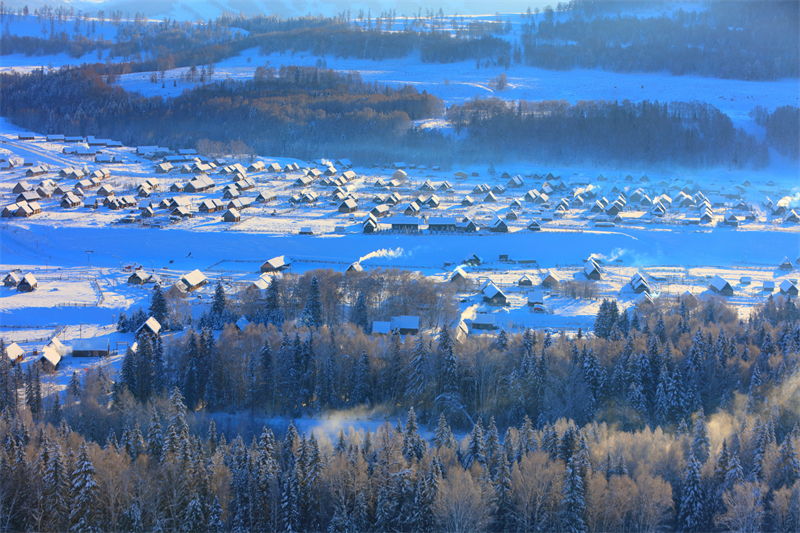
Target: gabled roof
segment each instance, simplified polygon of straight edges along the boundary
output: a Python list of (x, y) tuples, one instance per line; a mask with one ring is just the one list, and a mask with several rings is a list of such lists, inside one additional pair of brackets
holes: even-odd
[(158, 335), (162, 328), (160, 324), (155, 318), (151, 316), (136, 330), (137, 335), (143, 328), (147, 327), (153, 334)]
[(7, 356), (13, 361), (20, 357), (24, 357), (25, 351), (16, 343), (12, 343), (6, 346)]
[(187, 283), (191, 288), (207, 281), (207, 279), (197, 268), (195, 270), (184, 275), (181, 279)]

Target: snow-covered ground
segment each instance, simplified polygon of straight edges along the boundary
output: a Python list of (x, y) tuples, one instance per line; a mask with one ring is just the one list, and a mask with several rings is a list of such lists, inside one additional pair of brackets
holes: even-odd
[[(790, 79), (767, 82), (732, 80), (694, 76), (673, 76), (668, 73), (618, 73), (596, 69), (577, 69), (569, 71), (553, 71), (518, 65), (509, 68), (495, 67), (476, 69), (473, 61), (442, 64), (420, 62), (418, 52), (404, 58), (380, 61), (326, 57), (322, 58), (307, 53), (258, 55), (258, 48), (244, 50), (239, 56), (226, 59), (215, 66), (215, 79), (250, 80), (258, 66), (271, 66), (277, 69), (282, 65), (315, 66), (323, 58), (327, 67), (341, 72), (358, 71), (365, 81), (383, 83), (395, 86), (410, 85), (442, 98), (448, 106), (475, 98), (498, 98), (509, 101), (524, 100), (564, 100), (575, 103), (582, 100), (639, 101), (701, 101), (710, 103), (732, 118), (735, 125), (763, 138), (763, 129), (753, 123), (748, 114), (757, 104), (770, 110), (783, 105), (797, 105), (800, 100), (800, 80)], [(148, 73), (127, 74), (119, 77), (119, 83), (123, 88), (150, 96), (176, 96), (198, 84), (179, 81), (179, 77), (186, 69), (167, 70), (165, 84), (151, 82)], [(489, 82), (502, 73), (506, 74), (509, 87), (499, 92)]]

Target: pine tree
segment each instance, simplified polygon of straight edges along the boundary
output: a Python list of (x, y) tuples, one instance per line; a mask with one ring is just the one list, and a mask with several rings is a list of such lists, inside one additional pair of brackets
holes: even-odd
[(586, 531), (585, 516), (585, 495), (584, 482), (580, 474), (578, 466), (575, 463), (575, 459), (571, 458), (566, 464), (566, 468), (563, 487), (563, 492), (561, 520), (561, 530), (573, 533), (577, 533)]
[(163, 454), (163, 440), (161, 424), (157, 413), (155, 409), (153, 409), (151, 415), (150, 425), (149, 425), (147, 438), (148, 442), (147, 447), (147, 452), (151, 460), (156, 462), (161, 461)]
[(101, 521), (99, 511), (100, 507), (99, 488), (95, 478), (96, 474), (88, 453), (85, 442), (80, 447), (75, 470), (72, 475), (72, 504), (69, 519), (71, 525), (70, 531), (77, 533), (93, 533), (102, 531)]
[(434, 445), (438, 451), (442, 448), (453, 448), (453, 439), (451, 430), (447, 423), (444, 413), (440, 413), (440, 415), (434, 436)]
[(273, 364), (271, 349), (268, 341), (266, 341), (260, 353), (260, 370), (261, 374), (260, 379), (261, 388), (260, 393), (261, 397), (265, 399), (273, 397), (273, 391), (275, 386)]
[(500, 532), (513, 531), (513, 515), (511, 470), (505, 457), (501, 457), (499, 461), (496, 475), (494, 481), (494, 514), (493, 518), (494, 530)]
[(156, 283), (153, 289), (149, 309), (149, 314), (158, 321), (159, 324), (164, 328), (169, 329), (168, 310), (167, 302), (163, 294), (160, 284)]
[(423, 458), (425, 451), (425, 444), (419, 432), (416, 420), (416, 415), (412, 406), (409, 410), (403, 434), (402, 454), (410, 464), (414, 460), (419, 461)]
[(364, 291), (360, 291), (356, 302), (350, 313), (350, 322), (360, 327), (365, 333), (369, 333), (369, 324), (368, 311)]
[(210, 312), (212, 322), (214, 325), (214, 329), (222, 329), (223, 321), (228, 304), (227, 299), (221, 279), (219, 279), (216, 285), (211, 307)]
[(701, 412), (699, 414), (695, 423), (695, 428), (691, 451), (695, 458), (701, 465), (705, 463), (709, 456), (710, 450), (710, 443), (704, 417)]
[(429, 356), (425, 342), (422, 336), (418, 335), (410, 358), (406, 394), (414, 404), (422, 400), (428, 388), (428, 379), (429, 373), (428, 362)]
[(152, 381), (152, 389), (155, 395), (160, 395), (167, 387), (167, 380), (163, 343), (160, 336), (155, 339), (153, 348), (152, 365), (153, 378)]
[(267, 290), (266, 305), (266, 311), (267, 323), (275, 325), (281, 332), (284, 320), (284, 314), (281, 306), (280, 295), (280, 281), (278, 277), (273, 276), (271, 279), (270, 284)]
[(296, 463), (293, 461), (284, 475), (283, 489), (281, 501), (282, 519), (284, 530), (286, 533), (300, 531), (300, 506), (298, 501), (300, 490), (297, 475)]
[(80, 399), (82, 388), (79, 375), (77, 371), (73, 371), (70, 381), (67, 387), (67, 394), (74, 400)]
[(484, 433), (481, 420), (479, 419), (475, 424), (470, 435), (470, 440), (463, 458), (463, 465), (465, 469), (469, 469), (475, 461), (485, 467), (486, 465), (486, 459)]
[(773, 484), (776, 489), (784, 487), (791, 487), (800, 477), (800, 464), (791, 434), (788, 434), (784, 439), (780, 448), (776, 479)]
[(353, 389), (351, 397), (353, 402), (357, 404), (370, 404), (372, 395), (371, 378), (371, 366), (369, 357), (366, 351), (362, 351), (362, 355), (356, 363), (354, 368)]
[(705, 524), (705, 498), (700, 475), (701, 464), (695, 459), (694, 455), (690, 455), (687, 464), (687, 468), (681, 486), (681, 498), (678, 518), (680, 530), (688, 532), (706, 531)]
[(70, 501), (70, 480), (62, 452), (58, 442), (50, 441), (43, 479), (45, 501), (47, 501), (45, 524), (47, 524), (45, 529), (53, 531), (59, 531), (63, 530), (69, 517)]
[(322, 324), (322, 308), (320, 298), (320, 289), (318, 280), (315, 275), (311, 280), (307, 300), (301, 316), (300, 322), (309, 327), (320, 327)]

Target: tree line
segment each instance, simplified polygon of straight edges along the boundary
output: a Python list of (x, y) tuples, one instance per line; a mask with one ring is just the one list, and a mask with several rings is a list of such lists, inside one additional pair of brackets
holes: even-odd
[(690, 74), (722, 78), (749, 80), (772, 80), (800, 75), (800, 13), (796, 2), (711, 2), (707, 10), (687, 13), (680, 8), (673, 13), (652, 17), (620, 14), (602, 2), (575, 1), (567, 21), (553, 21), (552, 17), (524, 24), (521, 42), (524, 48), (523, 59), (525, 64), (548, 69), (599, 68), (620, 72), (642, 71), (647, 72), (668, 71), (674, 75)]
[(793, 106), (779, 106), (772, 113), (760, 106), (756, 106), (749, 114), (757, 124), (765, 128), (766, 132), (766, 141), (782, 154), (796, 160), (800, 157), (800, 146), (797, 141), (800, 137), (800, 108)]
[[(8, 74), (0, 75), (0, 87), (6, 96), (0, 103), (0, 111), (17, 125), (35, 131), (116, 138), (131, 146), (151, 142), (176, 148), (237, 145), (247, 152), (305, 159), (345, 154), (360, 166), (405, 159), (412, 152), (419, 163), (447, 165), (513, 157), (545, 162), (636, 163), (703, 168), (717, 165), (761, 169), (769, 164), (768, 145), (734, 126), (729, 117), (707, 103), (583, 101), (573, 105), (563, 101), (507, 102), (497, 99), (475, 99), (445, 110), (457, 133), (466, 128), (470, 134), (464, 138), (446, 137), (439, 131), (412, 127), (412, 121), (441, 116), (445, 107), (439, 98), (408, 86), (397, 88), (362, 81), (358, 73), (341, 74), (318, 67), (257, 67), (253, 81), (223, 80), (204, 84), (173, 98), (145, 97), (125, 91), (91, 67), (70, 67), (52, 73)], [(793, 138), (790, 125), (771, 128), (767, 141), (787, 146)], [(771, 124), (786, 124), (792, 121), (774, 119)]]
[[(797, 456), (800, 313), (792, 300), (772, 296), (745, 321), (721, 299), (661, 303), (641, 309), (621, 309), (615, 300), (602, 301), (592, 336), (565, 337), (530, 331), (458, 338), (445, 326), (435, 335), (368, 337), (362, 329), (370, 310), (366, 277), (348, 314), (334, 325), (324, 325), (324, 282), (312, 275), (299, 316), (282, 324), (256, 322), (241, 332), (226, 324), (218, 339), (207, 329), (164, 338), (140, 334), (136, 350), (129, 351), (118, 374), (103, 364), (80, 376), (76, 372), (63, 394), (48, 394), (45, 370), (36, 365), (12, 367), (0, 340), (0, 512), (5, 530), (20, 530), (321, 531), (739, 531), (743, 529), (794, 532), (800, 520), (800, 467)], [(376, 416), (401, 414), (396, 424), (329, 437), (320, 431), (301, 432), (293, 423), (263, 427), (263, 416), (303, 417), (360, 409)], [(221, 316), (236, 304), (219, 286), (208, 313)], [(272, 321), (289, 304), (268, 289), (263, 300), (278, 299), (278, 306), (259, 313)], [(151, 311), (165, 313), (164, 302), (155, 302)]]
[(695, 168), (720, 165), (738, 168), (763, 168), (769, 164), (767, 145), (741, 129), (736, 129), (728, 116), (709, 104), (697, 102), (677, 102), (581, 101), (573, 105), (565, 101), (509, 102), (493, 98), (474, 100), (448, 108), (446, 116), (457, 132), (465, 128), (470, 134), (464, 142), (466, 151), (486, 159), (489, 155), (496, 156), (537, 158), (546, 162), (606, 161), (677, 165)]

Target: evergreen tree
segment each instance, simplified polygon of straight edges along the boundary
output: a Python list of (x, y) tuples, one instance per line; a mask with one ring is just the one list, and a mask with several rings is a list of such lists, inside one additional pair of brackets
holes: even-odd
[(511, 470), (505, 457), (501, 457), (499, 461), (496, 475), (494, 481), (494, 503), (493, 530), (501, 532), (513, 531), (513, 515)]
[(63, 530), (70, 515), (70, 479), (60, 445), (55, 441), (50, 441), (43, 480), (44, 496), (47, 503), (45, 514), (45, 529), (52, 531), (59, 531)]
[(281, 332), (284, 320), (284, 314), (281, 306), (280, 295), (280, 279), (274, 275), (271, 279), (270, 284), (267, 290), (266, 305), (266, 311), (267, 323), (275, 325)]
[(70, 531), (77, 533), (93, 533), (102, 531), (99, 509), (100, 505), (99, 488), (97, 484), (95, 470), (90, 459), (85, 443), (81, 443), (75, 469), (72, 475), (72, 504), (69, 519), (71, 525)]
[(681, 486), (681, 498), (678, 517), (679, 525), (681, 531), (692, 532), (705, 531), (705, 518), (706, 514), (705, 509), (705, 498), (700, 475), (701, 465), (692, 454), (687, 461), (687, 468)]
[(791, 434), (787, 434), (782, 443), (780, 450), (776, 476), (773, 484), (776, 489), (784, 487), (791, 487), (800, 477), (800, 464)]
[(469, 469), (473, 463), (477, 462), (478, 463), (485, 467), (487, 463), (486, 459), (484, 433), (481, 420), (479, 419), (475, 424), (471, 433), (468, 446), (463, 458), (463, 465), (465, 469)]
[(169, 329), (168, 310), (167, 303), (161, 288), (160, 284), (156, 283), (153, 289), (149, 309), (149, 314), (158, 321), (161, 326), (166, 329)]
[(447, 448), (452, 448), (454, 443), (452, 433), (445, 417), (444, 413), (440, 413), (440, 415), (434, 436), (434, 446), (438, 450), (444, 447)]
[(318, 280), (315, 275), (311, 280), (307, 300), (300, 319), (301, 323), (309, 327), (320, 327), (322, 324), (322, 309), (320, 297), (320, 289)]
[(561, 530), (576, 533), (586, 531), (585, 516), (585, 495), (584, 482), (580, 474), (579, 468), (575, 463), (575, 459), (571, 458), (566, 464), (566, 468), (563, 487), (563, 492), (561, 520)]
[(362, 355), (356, 363), (354, 367), (353, 389), (351, 397), (356, 404), (370, 404), (372, 395), (371, 378), (371, 366), (369, 357), (366, 351), (362, 351)]
[(695, 458), (701, 465), (705, 463), (709, 456), (710, 450), (710, 443), (704, 417), (701, 412), (699, 414), (695, 423), (695, 428), (691, 451)]
[(351, 309), (350, 318), (350, 322), (360, 327), (365, 333), (369, 333), (369, 323), (368, 312), (365, 295), (363, 291), (360, 291), (355, 306)]
[(228, 306), (227, 298), (222, 283), (221, 278), (216, 285), (211, 307), (210, 310), (210, 314), (213, 326), (213, 329), (222, 329), (225, 313)]
[(428, 362), (429, 356), (425, 342), (422, 336), (418, 335), (416, 339), (414, 348), (410, 358), (406, 394), (411, 400), (413, 404), (421, 401), (428, 388), (428, 379), (429, 373)]

